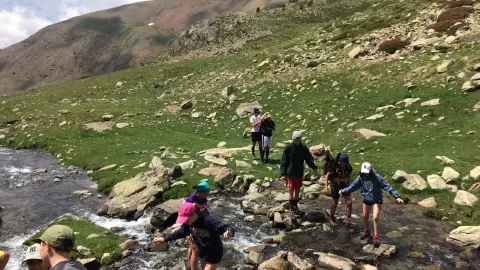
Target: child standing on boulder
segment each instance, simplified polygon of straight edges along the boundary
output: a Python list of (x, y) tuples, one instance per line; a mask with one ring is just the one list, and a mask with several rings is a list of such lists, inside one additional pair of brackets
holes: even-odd
[[(208, 211), (207, 208), (207, 198), (210, 191), (210, 187), (206, 179), (202, 179), (200, 183), (194, 186), (194, 189), (196, 189), (196, 192), (190, 195), (185, 201), (189, 203), (194, 203), (198, 208), (200, 212)], [(191, 241), (192, 235), (186, 237), (189, 244), (188, 255), (188, 260), (191, 270), (197, 270), (198, 254), (199, 250), (197, 246), (194, 241)]]
[(379, 218), (382, 207), (383, 200), (382, 195), (382, 189), (389, 192), (395, 199), (397, 203), (404, 204), (403, 200), (399, 198), (399, 195), (396, 190), (392, 187), (378, 174), (374, 170), (371, 164), (366, 162), (361, 165), (360, 174), (350, 186), (344, 189), (340, 190), (340, 193), (344, 193), (349, 194), (361, 188), (361, 192), (363, 199), (364, 232), (361, 237), (362, 241), (370, 236), (369, 221), (369, 214), (373, 206), (374, 236), (374, 246), (376, 247), (380, 246), (379, 235)]
[(183, 238), (191, 234), (192, 235), (191, 242), (195, 242), (199, 249), (199, 255), (201, 262), (201, 270), (215, 270), (222, 259), (223, 255), (223, 245), (220, 236), (221, 234), (226, 239), (234, 236), (235, 232), (233, 228), (229, 225), (224, 224), (209, 215), (208, 211), (198, 212), (194, 203), (185, 203), (180, 206), (177, 223), (182, 224), (180, 229), (171, 234), (167, 235), (165, 238), (161, 237), (154, 238), (153, 242), (160, 243), (172, 241)]

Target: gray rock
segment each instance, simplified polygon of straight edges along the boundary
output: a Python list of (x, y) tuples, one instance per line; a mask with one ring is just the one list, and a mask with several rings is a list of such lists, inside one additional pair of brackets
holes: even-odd
[(378, 248), (373, 245), (374, 244), (370, 244), (363, 247), (362, 251), (366, 253), (374, 255), (378, 257), (389, 257), (397, 253), (398, 249), (396, 246), (392, 245), (385, 244), (381, 244)]
[(465, 248), (480, 249), (480, 226), (461, 226), (450, 232), (449, 237), (448, 235), (447, 241), (455, 245)]
[(250, 103), (241, 103), (236, 110), (236, 113), (238, 117), (247, 117), (253, 114), (253, 112), (254, 108), (258, 108), (260, 109), (263, 107), (257, 102), (252, 102)]
[(446, 183), (445, 182), (440, 176), (436, 175), (430, 175), (428, 176), (427, 177), (427, 181), (431, 189), (439, 190), (442, 189), (447, 189)]
[(230, 96), (237, 91), (235, 87), (233, 86), (229, 86), (225, 87), (222, 91), (221, 94), (223, 97), (227, 97)]
[(480, 180), (480, 166), (478, 166), (476, 167), (470, 171), (469, 176), (471, 178), (474, 180)]
[(333, 254), (329, 253), (317, 252), (313, 253), (318, 256), (319, 256), (318, 263), (319, 261), (320, 266), (325, 267), (328, 269), (351, 270), (355, 269), (355, 263), (351, 260), (347, 258)]
[(257, 265), (258, 265), (264, 262), (265, 260), (264, 256), (263, 254), (256, 251), (250, 251), (248, 254), (247, 260), (250, 264)]
[(460, 173), (459, 173), (452, 168), (450, 167), (445, 167), (442, 173), (442, 177), (446, 182), (447, 184), (450, 183), (454, 182), (460, 178)]
[(467, 206), (473, 206), (478, 200), (478, 198), (474, 195), (466, 191), (460, 190), (456, 193), (456, 196), (454, 202), (455, 204)]
[(315, 269), (313, 265), (307, 261), (302, 259), (294, 253), (292, 252), (288, 252), (287, 259), (288, 262), (292, 265), (294, 269), (301, 270), (311, 270)]
[(107, 121), (109, 121), (113, 119), (115, 117), (113, 115), (107, 114), (109, 115), (104, 115), (102, 116), (102, 120)]
[(452, 60), (447, 60), (443, 62), (438, 66), (436, 68), (437, 73), (445, 73), (449, 68), (455, 64), (455, 61), (451, 59)]
[(182, 106), (180, 106), (182, 110), (185, 110), (193, 108), (193, 104), (194, 105), (192, 100), (187, 100), (189, 101), (185, 101), (180, 105)]
[(226, 168), (222, 168), (219, 173), (218, 173), (214, 179), (215, 183), (216, 183), (220, 186), (218, 187), (225, 188), (230, 187), (233, 183), (234, 181), (236, 176), (235, 173), (232, 169)]
[(288, 270), (289, 268), (289, 264), (283, 258), (276, 256), (266, 261), (259, 265), (258, 270)]
[(88, 256), (92, 255), (92, 253), (90, 249), (82, 246), (78, 246), (77, 249), (78, 253), (84, 256)]
[(434, 197), (430, 197), (430, 198), (425, 199), (419, 202), (418, 201), (418, 205), (426, 208), (436, 208), (437, 206), (437, 204)]
[(409, 190), (423, 190), (427, 188), (428, 186), (428, 184), (420, 175), (416, 174), (410, 174), (407, 176), (407, 180), (402, 184), (403, 186), (404, 187)]

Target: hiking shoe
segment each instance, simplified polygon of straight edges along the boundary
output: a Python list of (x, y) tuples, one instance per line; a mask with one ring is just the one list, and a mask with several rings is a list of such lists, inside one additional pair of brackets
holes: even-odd
[(367, 231), (363, 233), (360, 238), (362, 240), (364, 240), (370, 237), (370, 231)]
[(381, 245), (380, 244), (379, 238), (374, 238), (373, 243), (374, 247), (378, 247), (377, 248)]

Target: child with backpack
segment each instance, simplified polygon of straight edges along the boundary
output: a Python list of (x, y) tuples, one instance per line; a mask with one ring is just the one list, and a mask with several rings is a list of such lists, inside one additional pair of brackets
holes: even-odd
[[(335, 213), (337, 208), (340, 195), (339, 191), (346, 188), (350, 185), (353, 171), (351, 164), (350, 164), (348, 155), (345, 153), (338, 153), (335, 160), (332, 163), (331, 160), (327, 160), (324, 168), (325, 178), (326, 182), (324, 192), (326, 192), (330, 187), (333, 201), (331, 207), (330, 216), (330, 220), (334, 223), (336, 223)], [(352, 211), (352, 201), (351, 197), (349, 193), (343, 193), (342, 195), (345, 199), (347, 211), (347, 223), (350, 224), (350, 222)]]
[[(198, 208), (200, 212), (207, 211), (207, 198), (210, 191), (210, 187), (207, 180), (203, 179), (199, 184), (192, 186), (197, 191), (191, 195), (185, 200), (189, 203), (194, 203)], [(186, 237), (189, 244), (188, 255), (188, 261), (190, 265), (191, 270), (197, 270), (198, 254), (199, 250), (197, 246), (194, 241), (191, 241), (192, 235)]]
[(182, 224), (180, 229), (166, 236), (165, 238), (159, 237), (153, 239), (153, 243), (162, 243), (172, 241), (183, 238), (191, 234), (192, 236), (189, 242), (194, 242), (198, 247), (202, 270), (215, 270), (222, 259), (223, 255), (223, 245), (220, 236), (221, 234), (226, 239), (234, 236), (235, 232), (233, 228), (229, 225), (224, 224), (214, 218), (207, 211), (199, 212), (195, 204), (186, 202), (180, 206), (178, 213), (179, 213), (177, 223)]
[(350, 186), (344, 189), (340, 190), (340, 194), (346, 193), (348, 194), (361, 188), (361, 192), (363, 199), (364, 232), (359, 239), (363, 240), (370, 237), (369, 220), (369, 213), (373, 207), (374, 235), (374, 246), (376, 247), (380, 246), (379, 235), (379, 219), (383, 201), (382, 194), (382, 189), (389, 192), (395, 199), (397, 203), (404, 204), (403, 200), (399, 198), (399, 195), (396, 190), (392, 187), (378, 174), (374, 170), (371, 164), (366, 162), (361, 165), (360, 174)]

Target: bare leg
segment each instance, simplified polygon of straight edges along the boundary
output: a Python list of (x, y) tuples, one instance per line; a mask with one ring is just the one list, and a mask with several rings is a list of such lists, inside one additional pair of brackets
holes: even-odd
[(336, 209), (338, 205), (338, 199), (333, 199), (332, 206), (331, 204), (330, 219), (333, 221), (335, 221), (335, 215)]
[(293, 199), (297, 201), (299, 200), (300, 190), (300, 188), (296, 188), (294, 191), (294, 197)]
[(378, 237), (379, 233), (379, 225), (380, 227), (379, 221), (380, 213), (382, 209), (382, 205), (380, 204), (374, 204), (373, 208), (373, 212), (374, 230), (374, 237)]
[(344, 199), (345, 197), (347, 212), (347, 222), (349, 223), (351, 222), (352, 208), (352, 201), (351, 196), (345, 196)]
[(371, 206), (364, 204), (363, 205), (363, 216), (365, 232), (368, 233), (370, 231), (369, 224), (369, 214), (372, 206)]
[(202, 269), (206, 270), (216, 270), (217, 266), (217, 264), (212, 264), (206, 263), (205, 266), (206, 267)]

